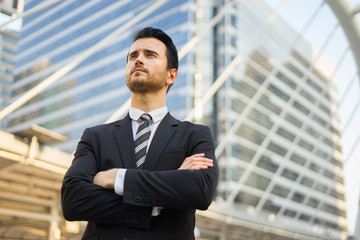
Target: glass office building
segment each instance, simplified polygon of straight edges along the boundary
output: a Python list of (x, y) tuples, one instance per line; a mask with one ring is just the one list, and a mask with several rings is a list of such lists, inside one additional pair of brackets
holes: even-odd
[(223, 23), (218, 29), (218, 60), (217, 65), (220, 71), (230, 64), (237, 56), (243, 58), (218, 95), (217, 101), (218, 111), (217, 119), (218, 125), (218, 152), (222, 169), (218, 194), (224, 208), (231, 206), (238, 210), (237, 214), (254, 221), (263, 221), (270, 225), (286, 227), (290, 229), (301, 229), (301, 233), (311, 233), (337, 240), (346, 230), (346, 221), (339, 126), (337, 111), (337, 102), (336, 87), (331, 75), (334, 69), (319, 53), (316, 57), (317, 61), (312, 63), (314, 51), (309, 44), (305, 42), (281, 19), (271, 20), (271, 10), (259, 1), (243, 1), (229, 9)]
[[(16, 44), (17, 44), (19, 29), (20, 31), (20, 26), (19, 22), (16, 22), (5, 25), (0, 31), (0, 110), (7, 106), (9, 104), (11, 97), (11, 85), (13, 81), (13, 72), (15, 65), (15, 55), (17, 48)], [(16, 5), (11, 4), (6, 2), (2, 3), (0, 1), (0, 25), (10, 20), (14, 16), (16, 16)], [(0, 128), (6, 128), (6, 121), (2, 120), (4, 121), (0, 121)]]
[[(130, 93), (125, 84), (125, 68), (126, 58), (135, 32), (146, 26), (160, 27), (171, 35), (179, 49), (186, 43), (193, 34), (192, 24), (194, 15), (191, 3), (187, 1), (172, 1), (161, 6), (142, 20), (121, 33), (109, 44), (89, 57), (64, 77), (60, 79), (28, 102), (22, 108), (10, 115), (8, 131), (13, 132), (27, 128), (34, 123), (64, 135), (70, 140), (66, 143), (58, 146), (61, 150), (73, 151), (84, 128), (105, 122), (130, 97)], [(13, 89), (14, 98), (18, 97), (55, 72), (73, 61), (79, 55), (153, 5), (155, 1), (63, 1), (24, 19), (23, 27), (20, 38)], [(192, 106), (192, 65), (191, 54), (181, 59), (178, 79), (168, 94), (168, 106), (172, 111), (173, 115), (181, 119)], [(34, 8), (43, 3), (42, 1), (25, 1), (25, 11)]]
[[(158, 27), (169, 33), (180, 51), (198, 32), (203, 38), (181, 59), (178, 78), (168, 95), (167, 105), (174, 116), (182, 120), (224, 71), (229, 71), (226, 80), (214, 97), (195, 114), (194, 119), (211, 125), (216, 141), (218, 161), (221, 169), (219, 186), (213, 209), (237, 218), (259, 223), (269, 227), (286, 229), (299, 234), (338, 239), (346, 233), (346, 224), (342, 164), (336, 94), (334, 81), (322, 67), (326, 62), (320, 54), (316, 63), (310, 61), (314, 52), (310, 45), (303, 40), (280, 17), (270, 21), (271, 10), (261, 1), (240, 1), (232, 6), (229, 1), (176, 0), (166, 2), (138, 23), (124, 31), (110, 43), (83, 61), (73, 70), (50, 86), (8, 117), (10, 132), (16, 132), (35, 124), (52, 130), (68, 137), (69, 141), (57, 146), (64, 151), (73, 151), (84, 128), (103, 123), (129, 98), (130, 94), (125, 84), (125, 67), (126, 57), (134, 32), (146, 26)], [(76, 57), (125, 24), (158, 1), (62, 1), (45, 10), (25, 18), (19, 42), (13, 89), (14, 98), (18, 97), (62, 67), (72, 62)], [(25, 11), (36, 7), (42, 1), (28, 0), (25, 5)], [(219, 14), (224, 14), (214, 28), (209, 28), (212, 18)], [(210, 226), (200, 226), (205, 235)], [(228, 69), (232, 64), (236, 67)]]

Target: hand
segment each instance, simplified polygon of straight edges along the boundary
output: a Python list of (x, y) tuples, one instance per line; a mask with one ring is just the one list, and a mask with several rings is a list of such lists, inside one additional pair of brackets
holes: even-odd
[(101, 171), (97, 173), (94, 177), (93, 182), (95, 184), (103, 187), (110, 190), (114, 189), (114, 187), (116, 176), (118, 170), (117, 168), (113, 168), (105, 171)]
[(211, 159), (205, 158), (205, 154), (203, 153), (198, 153), (200, 154), (195, 154), (191, 156), (186, 158), (178, 170), (182, 170), (186, 169), (191, 170), (195, 170), (206, 169), (210, 167), (213, 167), (213, 160)]

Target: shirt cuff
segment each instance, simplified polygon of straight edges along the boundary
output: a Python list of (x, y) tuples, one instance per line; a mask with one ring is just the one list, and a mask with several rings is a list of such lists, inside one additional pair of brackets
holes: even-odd
[(154, 216), (158, 216), (160, 214), (161, 208), (159, 207), (153, 207), (152, 212), (152, 216), (151, 214), (152, 218)]
[(114, 189), (115, 193), (121, 196), (123, 196), (124, 190), (124, 184), (125, 174), (127, 169), (119, 168), (117, 172), (115, 180)]

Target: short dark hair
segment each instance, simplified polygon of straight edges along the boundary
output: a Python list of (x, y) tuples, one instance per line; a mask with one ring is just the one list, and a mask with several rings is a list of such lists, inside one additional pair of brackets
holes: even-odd
[(177, 50), (172, 40), (165, 32), (160, 29), (150, 27), (146, 27), (137, 33), (137, 34), (134, 38), (133, 42), (134, 42), (139, 39), (144, 38), (155, 38), (159, 40), (164, 43), (166, 47), (167, 65), (167, 69), (169, 70), (175, 68), (177, 71), (178, 67), (178, 55)]

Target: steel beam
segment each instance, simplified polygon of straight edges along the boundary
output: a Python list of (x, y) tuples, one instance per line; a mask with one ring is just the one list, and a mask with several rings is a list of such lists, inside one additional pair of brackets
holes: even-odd
[(360, 31), (359, 25), (355, 16), (354, 15), (354, 11), (352, 10), (348, 0), (324, 0), (325, 3), (327, 3), (335, 15), (344, 32), (347, 39), (350, 47), (353, 53), (354, 59), (358, 70), (358, 74), (360, 78)]

